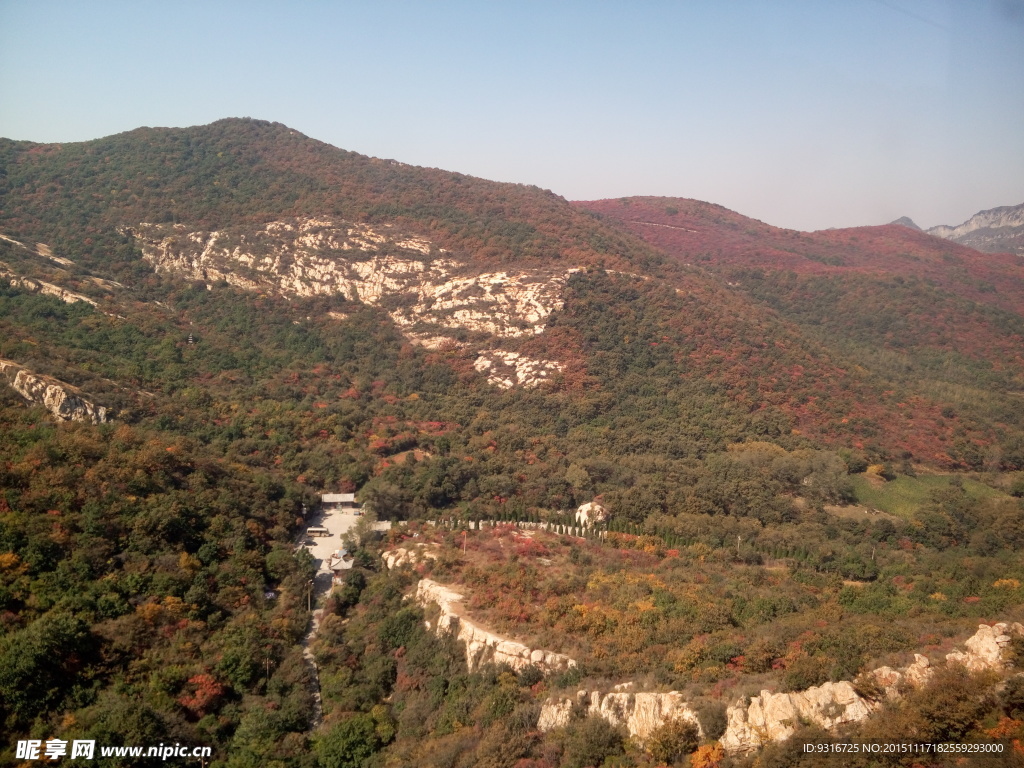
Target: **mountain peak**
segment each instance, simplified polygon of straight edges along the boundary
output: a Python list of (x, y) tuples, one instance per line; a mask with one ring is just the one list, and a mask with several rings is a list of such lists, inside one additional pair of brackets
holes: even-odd
[(918, 231), (922, 231), (921, 229), (910, 217), (903, 216), (889, 223), (892, 225), (899, 225)]
[(928, 234), (954, 241), (985, 252), (1009, 252), (1024, 256), (1024, 204), (1013, 206), (1003, 206), (978, 212), (960, 225), (955, 226), (941, 225), (926, 230)]

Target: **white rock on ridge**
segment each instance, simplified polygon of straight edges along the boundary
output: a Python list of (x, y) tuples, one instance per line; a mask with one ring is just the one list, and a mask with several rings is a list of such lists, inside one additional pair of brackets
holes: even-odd
[(418, 584), (415, 596), (416, 601), (425, 606), (435, 602), (441, 610), (435, 630), (439, 632), (454, 631), (458, 640), (465, 643), (467, 666), (471, 672), (486, 663), (505, 664), (518, 671), (533, 664), (545, 672), (560, 671), (576, 666), (576, 661), (567, 656), (542, 649), (532, 649), (521, 643), (510, 640), (480, 627), (467, 618), (460, 616), (456, 606), (464, 597), (450, 588), (428, 579), (422, 579)]
[(33, 278), (20, 276), (10, 270), (8, 265), (0, 261), (0, 278), (6, 279), (12, 287), (19, 288), (32, 292), (55, 297), (64, 302), (70, 304), (85, 302), (95, 307), (99, 304), (94, 300), (88, 297), (53, 284)]
[(907, 667), (899, 670), (886, 666), (880, 667), (868, 673), (883, 689), (887, 697), (894, 698), (900, 695), (900, 690), (903, 685), (918, 687), (924, 684), (935, 672), (928, 658), (920, 654), (915, 654), (915, 661)]
[(926, 230), (927, 234), (951, 240), (975, 249), (988, 252), (1010, 252), (1024, 257), (1024, 204), (1014, 206), (1006, 206), (979, 212), (958, 226), (950, 226), (942, 225)]
[(437, 559), (437, 553), (427, 549), (425, 544), (419, 543), (409, 547), (400, 547), (386, 551), (382, 554), (382, 558), (390, 571), (391, 570), (406, 565), (412, 565), (425, 560), (433, 560)]
[(573, 703), (568, 697), (560, 699), (549, 699), (543, 703), (537, 725), (538, 731), (545, 732), (568, 725), (571, 719)]
[(850, 682), (842, 681), (837, 683), (828, 683), (799, 692), (774, 694), (766, 690), (751, 700), (749, 706), (735, 705), (727, 709), (728, 726), (721, 742), (726, 752), (732, 753), (753, 751), (769, 741), (784, 740), (790, 737), (802, 722), (809, 722), (829, 730), (843, 724), (865, 719), (876, 706), (859, 697)]
[[(643, 744), (659, 728), (670, 722), (681, 720), (692, 723), (701, 736), (702, 732), (696, 712), (684, 701), (681, 693), (674, 691), (665, 693), (632, 691), (633, 683), (616, 685), (612, 693), (582, 690), (577, 692), (577, 701), (586, 707), (586, 714), (601, 717), (614, 726), (623, 725), (631, 737)], [(568, 725), (571, 718), (573, 700), (564, 697), (548, 699), (542, 706), (537, 726), (541, 732)]]
[(1024, 626), (1019, 623), (1007, 623), (1003, 622), (991, 626), (982, 624), (972, 637), (965, 641), (966, 651), (949, 653), (946, 657), (947, 663), (961, 664), (970, 671), (975, 672), (991, 670), (1000, 670), (1008, 666), (1006, 651), (1014, 635), (1024, 635)]
[[(829, 683), (800, 692), (775, 694), (764, 690), (746, 706), (741, 702), (727, 709), (728, 728), (720, 741), (727, 753), (750, 752), (768, 742), (787, 739), (801, 720), (829, 729), (845, 723), (863, 720), (881, 704), (858, 696), (850, 682), (843, 681), (836, 683)], [(1024, 635), (1024, 624), (999, 623), (992, 626), (980, 625), (975, 635), (965, 641), (965, 651), (947, 654), (946, 662), (961, 664), (971, 671), (999, 670), (1007, 667), (1006, 649), (1014, 635)], [(927, 682), (935, 672), (927, 657), (915, 653), (915, 662), (899, 671), (885, 666), (870, 672), (889, 698), (899, 697), (901, 684), (917, 687)]]
[(254, 232), (187, 232), (183, 226), (144, 224), (123, 230), (134, 236), (144, 255), (158, 273), (175, 273), (209, 284), (222, 281), (248, 291), (271, 291), (287, 296), (340, 295), (384, 308), (413, 341), (429, 341), (430, 346), (441, 346), (443, 334), (422, 331), (420, 324), (448, 330), (465, 329), (508, 339), (542, 333), (550, 313), (562, 307), (562, 290), (569, 271), (532, 270), (519, 272), (469, 273), (473, 268), (449, 257), (422, 238), (404, 236), (360, 224), (338, 223), (307, 218), (288, 222), (273, 222)]
[(83, 398), (76, 388), (53, 378), (36, 374), (12, 361), (0, 359), (0, 374), (15, 391), (28, 401), (42, 405), (55, 417), (62, 421), (78, 421), (98, 424), (107, 422), (107, 409)]
[(534, 388), (564, 370), (564, 366), (557, 362), (533, 359), (519, 353), (499, 350), (481, 351), (473, 366), (477, 371), (486, 375), (489, 383), (502, 389), (509, 389), (517, 385), (527, 388)]

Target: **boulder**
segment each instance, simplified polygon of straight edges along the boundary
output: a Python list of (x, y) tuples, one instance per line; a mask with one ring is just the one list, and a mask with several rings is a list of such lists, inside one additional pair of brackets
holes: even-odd
[(973, 672), (1004, 669), (1010, 663), (1006, 657), (1007, 648), (1013, 636), (1024, 634), (1024, 626), (1018, 623), (1011, 624), (1003, 622), (991, 626), (982, 624), (974, 635), (965, 641), (965, 651), (947, 654), (946, 658), (948, 663), (960, 664)]
[(607, 509), (595, 501), (583, 504), (579, 507), (576, 513), (575, 518), (578, 525), (582, 527), (590, 527), (597, 523), (605, 521), (608, 516)]

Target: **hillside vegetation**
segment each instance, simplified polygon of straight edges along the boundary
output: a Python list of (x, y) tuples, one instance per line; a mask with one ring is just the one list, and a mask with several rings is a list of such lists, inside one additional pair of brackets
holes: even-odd
[[(0, 727), (9, 739), (90, 737), (127, 745), (173, 740), (215, 746), (215, 766), (352, 765), (527, 766), (646, 765), (685, 760), (687, 740), (656, 753), (593, 721), (542, 737), (534, 726), (547, 693), (625, 681), (696, 695), (711, 718), (759, 686), (797, 688), (843, 677), (918, 650), (946, 651), (982, 620), (1021, 619), (1024, 544), (1020, 265), (898, 228), (811, 234), (780, 231), (713, 206), (660, 199), (573, 205), (547, 191), (355, 155), (268, 122), (228, 120), (190, 129), (145, 129), (71, 146), (0, 140), (0, 359), (72, 387), (109, 411), (109, 423), (65, 423), (3, 386), (0, 393)], [(320, 492), (357, 492), (381, 519), (410, 523), (386, 541), (351, 542), (358, 567), (329, 600), (316, 644), (325, 720), (314, 730), (313, 676), (298, 644), (307, 630), (310, 563), (294, 545)], [(469, 611), (496, 630), (574, 656), (580, 668), (564, 677), (491, 668), (470, 672), (455, 642), (425, 631), (422, 610), (402, 601), (418, 574), (463, 588)], [(569, 521), (577, 506), (595, 500), (609, 511), (607, 538), (521, 537), (501, 528), (460, 537), (423, 521)], [(418, 573), (380, 573), (380, 550), (416, 533), (440, 553)], [(1021, 715), (1002, 699), (976, 712), (966, 727), (979, 734), (996, 714)], [(311, 263), (344, 265), (361, 287), (311, 274)], [(545, 376), (502, 379), (495, 360), (542, 368)], [(492, 329), (482, 298), (507, 314)], [(431, 329), (402, 323), (429, 314)]]

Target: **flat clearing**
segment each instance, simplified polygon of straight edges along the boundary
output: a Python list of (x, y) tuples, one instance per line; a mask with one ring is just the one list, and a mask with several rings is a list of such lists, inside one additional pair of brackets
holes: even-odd
[[(913, 518), (915, 512), (930, 501), (932, 492), (949, 487), (953, 475), (921, 475), (917, 477), (900, 476), (893, 480), (880, 483), (864, 474), (850, 476), (858, 503), (907, 519)], [(965, 491), (973, 498), (979, 500), (1005, 496), (1001, 492), (974, 480), (961, 477)]]

